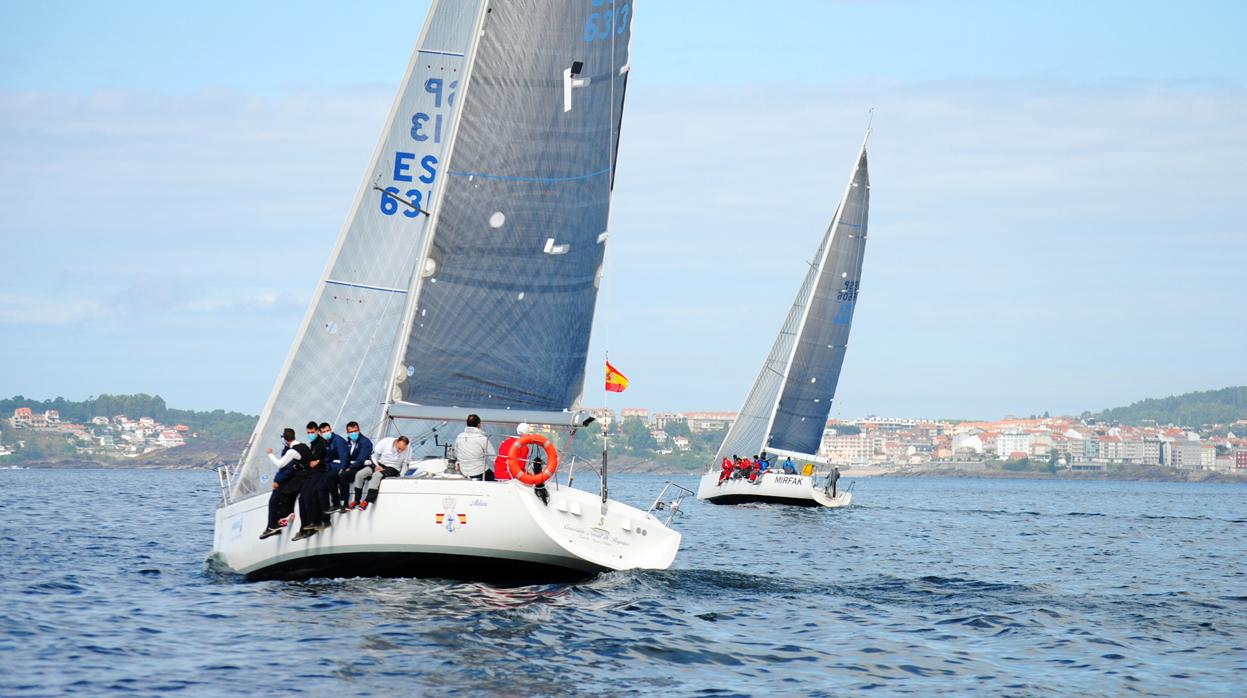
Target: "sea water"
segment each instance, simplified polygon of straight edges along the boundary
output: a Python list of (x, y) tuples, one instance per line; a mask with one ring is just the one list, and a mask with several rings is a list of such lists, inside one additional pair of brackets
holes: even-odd
[[(433, 579), (334, 579), (252, 583), (208, 569), (213, 509), (219, 494), (214, 474), (198, 471), (25, 471), (0, 472), (6, 495), (0, 502), (0, 696), (122, 693), (372, 695), (416, 694), (583, 695), (832, 695), (872, 687), (877, 693), (1240, 695), (1247, 684), (1247, 485), (874, 478), (857, 482), (853, 507), (831, 511), (764, 505), (719, 507), (689, 500), (679, 522), (684, 544), (671, 571), (603, 574), (582, 583), (505, 588)], [(612, 497), (644, 507), (661, 488), (664, 477), (618, 475), (611, 478)]]

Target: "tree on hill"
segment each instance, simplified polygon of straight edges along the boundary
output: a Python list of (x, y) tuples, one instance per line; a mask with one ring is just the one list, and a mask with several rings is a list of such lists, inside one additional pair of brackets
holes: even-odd
[(1095, 415), (1098, 419), (1129, 424), (1136, 424), (1146, 420), (1153, 420), (1160, 424), (1173, 424), (1189, 427), (1196, 427), (1207, 424), (1227, 424), (1237, 420), (1247, 418), (1247, 385), (1218, 390), (1194, 392), (1158, 399), (1154, 398), (1142, 400), (1125, 407), (1119, 407), (1105, 410)]
[(649, 426), (641, 419), (637, 417), (628, 417), (621, 422), (619, 430), (623, 440), (623, 445), (630, 452), (637, 455), (650, 455), (657, 449), (657, 443), (651, 434)]

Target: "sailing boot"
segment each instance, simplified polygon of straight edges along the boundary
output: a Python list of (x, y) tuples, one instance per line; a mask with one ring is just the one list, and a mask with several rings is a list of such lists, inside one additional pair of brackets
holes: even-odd
[(354, 495), (350, 502), (346, 508), (349, 511), (354, 509), (361, 504), (362, 496), (362, 490), (357, 488), (353, 490)]
[(366, 500), (359, 503), (359, 509), (362, 511), (367, 509), (369, 505), (375, 504), (379, 490), (377, 489), (370, 489), (368, 491)]

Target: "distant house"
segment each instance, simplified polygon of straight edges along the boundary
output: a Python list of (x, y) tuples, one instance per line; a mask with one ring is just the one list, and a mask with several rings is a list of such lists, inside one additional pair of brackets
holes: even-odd
[(685, 414), (690, 431), (716, 431), (730, 428), (736, 417), (736, 413), (730, 412), (689, 412)]
[(14, 427), (16, 428), (29, 427), (32, 420), (33, 413), (30, 407), (18, 407), (15, 411), (11, 420)]
[(968, 453), (982, 454), (984, 450), (984, 445), (982, 440), (977, 433), (969, 434), (968, 433), (957, 434), (952, 438), (951, 445), (952, 450), (958, 452), (964, 451)]
[(996, 449), (998, 454), (1004, 455), (1008, 453), (1011, 459), (1014, 452), (1020, 452), (1024, 454), (1029, 454), (1033, 440), (1031, 434), (1013, 431), (1003, 433), (998, 436)]
[(155, 441), (156, 445), (162, 448), (170, 448), (184, 445), (184, 441), (181, 435), (174, 429), (168, 429), (160, 432)]
[(55, 410), (47, 410), (44, 414), (45, 421), (49, 425), (62, 423), (61, 422), (59, 411)]
[(671, 440), (676, 449), (686, 451), (690, 449), (690, 443), (688, 437), (682, 436), (676, 436)]
[(621, 420), (625, 420), (633, 417), (638, 418), (643, 422), (648, 423), (649, 419), (649, 410), (645, 408), (623, 408), (620, 413)]
[(101, 416), (96, 416), (91, 419), (91, 424), (99, 426), (108, 426), (110, 422), (108, 418)]
[(687, 419), (683, 414), (675, 413), (656, 413), (654, 416), (654, 423), (657, 429), (665, 430), (670, 424), (676, 424), (687, 423)]

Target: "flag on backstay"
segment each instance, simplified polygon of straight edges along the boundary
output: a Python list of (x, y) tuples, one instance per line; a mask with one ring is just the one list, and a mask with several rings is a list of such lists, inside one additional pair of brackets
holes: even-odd
[(629, 386), (629, 380), (607, 361), (606, 367), (605, 390), (609, 392), (622, 392)]

